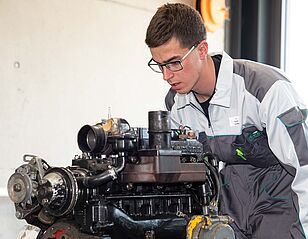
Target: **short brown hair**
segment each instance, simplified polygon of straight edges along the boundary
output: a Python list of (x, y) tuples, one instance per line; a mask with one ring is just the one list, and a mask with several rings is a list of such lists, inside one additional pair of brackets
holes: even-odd
[(179, 41), (182, 47), (190, 47), (196, 43), (201, 41), (206, 38), (206, 31), (204, 23), (200, 14), (196, 10), (189, 6), (184, 4), (178, 3), (169, 4), (167, 3), (160, 7), (152, 18), (148, 27), (147, 30), (145, 42), (151, 48), (157, 47), (162, 45), (168, 41), (173, 37), (176, 37)]

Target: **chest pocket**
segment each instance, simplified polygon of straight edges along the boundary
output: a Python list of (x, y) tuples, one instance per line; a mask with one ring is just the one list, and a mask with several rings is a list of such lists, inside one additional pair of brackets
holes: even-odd
[(259, 167), (263, 168), (271, 166), (280, 163), (276, 157), (270, 149), (268, 143), (267, 135), (265, 129), (263, 131), (259, 131), (255, 126), (243, 129), (242, 134), (238, 136), (236, 136), (234, 142), (232, 143), (233, 159), (232, 161), (235, 163), (247, 163)]

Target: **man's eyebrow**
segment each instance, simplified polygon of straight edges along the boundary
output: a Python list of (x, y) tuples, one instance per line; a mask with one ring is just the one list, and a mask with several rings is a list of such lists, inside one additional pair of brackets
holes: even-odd
[(163, 62), (163, 63), (167, 63), (172, 61), (179, 60), (179, 56), (174, 56), (170, 58)]
[(152, 58), (153, 60), (154, 61), (159, 64), (163, 64), (168, 63), (174, 61), (178, 61), (180, 57), (181, 56), (174, 56), (166, 60), (161, 63), (157, 61)]

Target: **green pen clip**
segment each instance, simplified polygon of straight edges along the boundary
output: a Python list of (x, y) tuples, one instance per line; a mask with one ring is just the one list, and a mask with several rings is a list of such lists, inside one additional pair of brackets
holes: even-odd
[(249, 141), (251, 142), (256, 139), (263, 135), (264, 134), (263, 131), (259, 131), (257, 130), (253, 132), (248, 136)]
[(237, 156), (244, 160), (246, 160), (246, 157), (245, 159), (244, 154), (241, 148), (237, 148), (236, 151)]

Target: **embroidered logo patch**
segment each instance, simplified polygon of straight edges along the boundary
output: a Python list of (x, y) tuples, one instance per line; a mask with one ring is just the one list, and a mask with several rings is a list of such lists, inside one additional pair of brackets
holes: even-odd
[(239, 116), (235, 116), (233, 117), (229, 117), (229, 123), (231, 127), (234, 127), (239, 125), (240, 124), (240, 120)]

